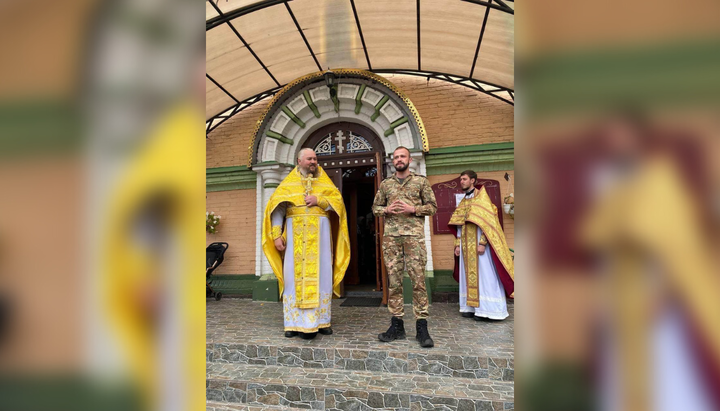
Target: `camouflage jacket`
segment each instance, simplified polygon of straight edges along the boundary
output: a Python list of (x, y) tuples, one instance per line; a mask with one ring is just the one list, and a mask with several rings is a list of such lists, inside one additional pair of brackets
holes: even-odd
[[(394, 174), (382, 182), (375, 196), (373, 207), (374, 216), (386, 217), (384, 233), (385, 236), (424, 236), (424, 228), (425, 216), (433, 216), (437, 209), (436, 199), (427, 178), (423, 176), (412, 173), (401, 183)], [(415, 207), (416, 211), (414, 214), (386, 214), (385, 208), (396, 200), (400, 200)]]

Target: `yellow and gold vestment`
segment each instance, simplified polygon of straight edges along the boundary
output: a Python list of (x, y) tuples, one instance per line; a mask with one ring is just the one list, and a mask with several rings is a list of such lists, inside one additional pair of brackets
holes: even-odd
[[(293, 250), (285, 250), (293, 253), (294, 259), (295, 301), (297, 308), (317, 308), (320, 304), (319, 281), (320, 234), (319, 229), (320, 218), (324, 216), (330, 220), (332, 233), (333, 277), (333, 295), (340, 297), (340, 285), (350, 261), (350, 246), (346, 213), (342, 195), (321, 167), (318, 165), (317, 178), (304, 178), (298, 168), (293, 169), (277, 188), (269, 200), (264, 215), (262, 235), (262, 247), (278, 280), (280, 297), (283, 295), (284, 285), (282, 254), (275, 248), (274, 241), (280, 234), (281, 229), (272, 226), (272, 212), (283, 203), (287, 203), (286, 217), (293, 217), (286, 220), (286, 224), (292, 224), (293, 242)], [(305, 195), (317, 196), (319, 206), (307, 207), (305, 203)], [(325, 211), (329, 205), (332, 209)], [(286, 229), (282, 235), (286, 235)]]
[[(477, 248), (478, 244), (487, 244), (491, 249), (492, 259), (506, 293), (510, 298), (514, 297), (514, 267), (513, 260), (498, 218), (497, 209), (492, 203), (484, 187), (481, 187), (474, 197), (463, 199), (454, 212), (448, 224), (452, 226), (461, 226), (460, 246), (463, 252), (464, 261), (460, 262), (464, 266), (467, 277), (467, 291), (468, 305), (474, 307), (479, 306)], [(475, 226), (479, 226), (482, 231), (482, 238), (477, 239), (477, 230)]]

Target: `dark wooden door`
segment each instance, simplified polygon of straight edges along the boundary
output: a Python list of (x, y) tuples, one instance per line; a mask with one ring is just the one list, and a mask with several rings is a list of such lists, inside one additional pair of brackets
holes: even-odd
[(326, 169), (325, 171), (341, 193), (342, 193), (342, 169), (337, 168), (335, 169)]
[(358, 219), (357, 215), (358, 197), (358, 191), (356, 185), (348, 184), (343, 195), (345, 199), (347, 214), (348, 231), (351, 241), (351, 259), (344, 280), (347, 285), (356, 285), (360, 283), (358, 267)]
[[(329, 177), (333, 182), (342, 194), (342, 169), (326, 169), (325, 171)], [(340, 283), (340, 297), (345, 297), (345, 286), (344, 281)]]
[[(382, 253), (382, 246), (384, 227), (384, 218), (380, 217), (375, 217), (375, 232), (376, 260), (376, 291), (382, 290), (383, 294), (382, 304), (387, 304), (388, 295), (387, 286), (388, 282), (386, 269)], [(375, 178), (375, 183), (374, 192), (376, 194), (384, 177), (384, 169), (381, 154), (379, 153), (375, 153), (376, 166), (377, 170)]]
[[(345, 279), (341, 284), (341, 296), (345, 295), (345, 284), (357, 284), (361, 283), (358, 259), (363, 257), (358, 255), (358, 195), (357, 186), (349, 183), (343, 188), (343, 173), (347, 170), (354, 168), (364, 169), (375, 166), (377, 170), (374, 183), (374, 196), (384, 176), (383, 160), (384, 156), (384, 147), (381, 139), (370, 129), (359, 124), (344, 122), (339, 122), (326, 125), (315, 131), (306, 141), (302, 147), (314, 148), (318, 156), (318, 163), (325, 171), (343, 195), (345, 199), (348, 219), (348, 229), (351, 245), (351, 253), (353, 257), (345, 275)], [(375, 232), (376, 270), (376, 291), (383, 291), (383, 303), (387, 304), (387, 274), (382, 257), (382, 232), (385, 219), (375, 218), (374, 224)]]

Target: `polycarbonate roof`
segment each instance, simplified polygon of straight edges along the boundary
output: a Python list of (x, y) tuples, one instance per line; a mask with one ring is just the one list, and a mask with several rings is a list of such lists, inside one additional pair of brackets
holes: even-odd
[(454, 76), (454, 81), (473, 80), (468, 82), (506, 90), (502, 95), (511, 102), (514, 97), (514, 2), (506, 0), (272, 0), (261, 1), (240, 0), (206, 0), (206, 119), (223, 113), (252, 97), (278, 88), (299, 77), (320, 70), (339, 68), (358, 68), (378, 72), (411, 72)]

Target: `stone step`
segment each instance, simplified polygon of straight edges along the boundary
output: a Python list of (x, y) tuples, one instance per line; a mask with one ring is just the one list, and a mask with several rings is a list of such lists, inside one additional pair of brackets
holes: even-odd
[(265, 411), (288, 410), (293, 411), (304, 410), (301, 408), (294, 408), (283, 406), (274, 406), (264, 405), (260, 406), (250, 405), (238, 403), (232, 403), (213, 401), (206, 401), (206, 411)]
[(302, 347), (295, 345), (267, 345), (224, 343), (209, 343), (206, 347), (207, 362), (294, 367), (313, 369), (326, 369), (380, 372), (384, 373), (439, 376), (481, 379), (485, 378), (497, 381), (514, 381), (514, 358), (499, 358), (471, 355), (450, 355), (443, 353), (434, 353), (432, 349), (417, 350), (399, 349), (395, 346), (388, 350), (368, 349), (346, 349), (342, 348)]
[(368, 410), (372, 409), (393, 410), (501, 411), (514, 410), (514, 383), (480, 378), (443, 377), (423, 375), (414, 376), (321, 368), (315, 369), (296, 367), (268, 366), (216, 362), (207, 364), (207, 401), (250, 406), (277, 406), (331, 411), (348, 410)]

